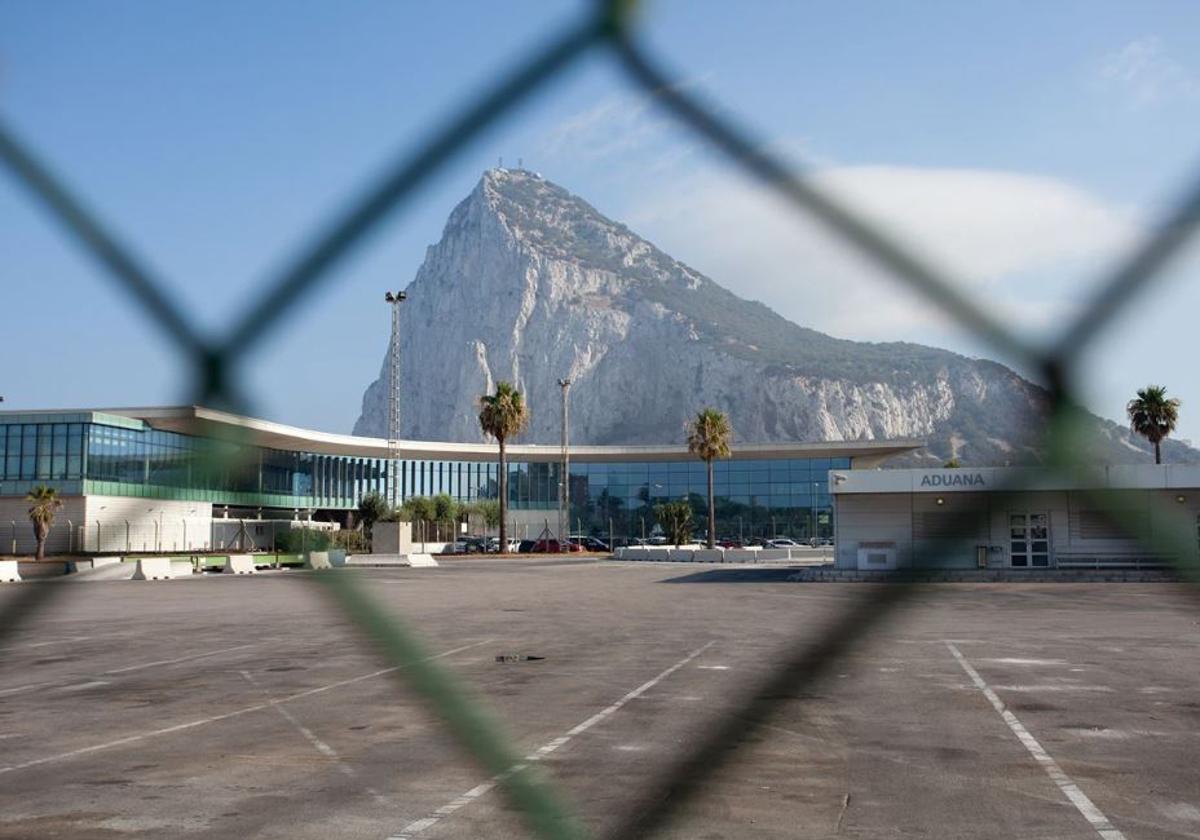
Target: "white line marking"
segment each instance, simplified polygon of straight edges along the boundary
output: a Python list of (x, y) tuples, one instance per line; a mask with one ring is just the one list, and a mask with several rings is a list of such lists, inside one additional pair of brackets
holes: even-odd
[(108, 681), (94, 680), (87, 682), (71, 685), (61, 687), (60, 690), (65, 691), (75, 691), (108, 685), (110, 684)]
[[(149, 662), (100, 672), (101, 676), (121, 674), (148, 668), (179, 663), (239, 650), (263, 644), (263, 642), (256, 642), (218, 650), (171, 659)], [(0, 697), (48, 687), (63, 687), (64, 680), (55, 681), (24, 685), (0, 690)], [(65, 686), (65, 688), (75, 688), (78, 686)]]
[(154, 661), (110, 670), (101, 672), (106, 675), (120, 674), (157, 666), (174, 664), (231, 652), (257, 646), (264, 642), (255, 642), (217, 650), (170, 659)]
[[(222, 714), (183, 723), (87, 747), (0, 768), (0, 775), (11, 772), (109, 749), (229, 719), (360, 682), (398, 671), (405, 666), (395, 666), (282, 697)], [(424, 661), (439, 659), (471, 648), (490, 643), (493, 639), (487, 639), (428, 657)]]
[[(351, 768), (334, 748), (316, 736), (309, 728), (305, 726), (289, 711), (283, 705), (275, 705), (275, 709), (289, 723), (321, 754), (333, 760), (340, 771), (349, 778), (357, 778), (357, 773)], [(266, 694), (266, 691), (248, 671), (243, 670), (238, 672), (253, 686)], [(385, 798), (374, 788), (368, 786), (363, 789), (379, 803), (386, 803)]]
[(37, 648), (80, 641), (85, 641), (94, 637), (84, 636), (75, 636), (56, 640), (42, 641), (33, 643), (13, 645), (0, 648), (0, 652), (6, 652), (16, 650)]
[(946, 646), (975, 685), (985, 696), (1028, 751), (1071, 802), (1104, 840), (1125, 840), (1124, 836), (1092, 802), (1030, 733), (989, 686), (953, 643), (946, 641)]
[(45, 683), (28, 684), (11, 688), (0, 690), (0, 696), (4, 696), (32, 690), (39, 688), (56, 686), (61, 685), (61, 682), (43, 682)]
[(511, 775), (524, 770), (533, 762), (539, 761), (568, 743), (571, 739), (606, 719), (630, 701), (635, 699), (690, 662), (714, 645), (716, 641), (710, 641), (648, 681), (624, 695), (618, 700), (569, 730), (566, 734), (553, 739), (525, 757), (525, 761), (517, 764), (466, 792), (442, 806), (426, 817), (408, 824), (399, 832), (390, 836), (387, 840), (407, 840), (423, 832), (467, 805), (486, 794)]

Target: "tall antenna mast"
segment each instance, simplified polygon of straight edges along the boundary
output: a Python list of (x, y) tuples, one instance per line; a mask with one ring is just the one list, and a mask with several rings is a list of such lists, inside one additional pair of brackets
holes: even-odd
[(406, 300), (407, 296), (405, 291), (394, 292), (388, 291), (385, 295), (385, 299), (391, 306), (392, 311), (389, 358), (388, 422), (387, 426), (389, 471), (389, 503), (393, 509), (398, 505), (400, 458), (400, 303)]
[(559, 378), (558, 384), (562, 390), (562, 416), (559, 493), (559, 533), (560, 549), (564, 550), (570, 523), (569, 518), (569, 434), (568, 411), (568, 397), (569, 389), (572, 383), (569, 378)]

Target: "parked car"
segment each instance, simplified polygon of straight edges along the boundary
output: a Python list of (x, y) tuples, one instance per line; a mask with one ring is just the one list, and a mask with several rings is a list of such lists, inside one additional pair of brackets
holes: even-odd
[(453, 543), (447, 543), (441, 553), (444, 554), (466, 554), (468, 550), (466, 540), (459, 540)]
[(603, 552), (609, 552), (610, 548), (605, 541), (592, 536), (576, 535), (572, 535), (568, 538), (571, 542), (580, 546), (586, 551)]
[(535, 540), (524, 539), (519, 541), (517, 551), (517, 553), (530, 553), (534, 550)]
[(789, 538), (775, 538), (767, 541), (767, 547), (774, 548), (802, 548), (801, 544)]
[(530, 550), (534, 553), (551, 553), (580, 552), (583, 550), (581, 546), (575, 543), (569, 542), (561, 543), (556, 539), (542, 539), (535, 542)]
[[(499, 553), (500, 549), (500, 541), (499, 537), (492, 537), (488, 539), (486, 551), (489, 553)], [(521, 549), (522, 541), (515, 539), (509, 539), (507, 551), (510, 553), (518, 553)]]

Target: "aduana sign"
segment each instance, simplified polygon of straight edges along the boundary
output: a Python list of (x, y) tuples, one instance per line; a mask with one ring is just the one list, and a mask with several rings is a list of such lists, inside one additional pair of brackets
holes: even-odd
[(982, 473), (974, 473), (956, 470), (940, 473), (923, 475), (920, 482), (920, 487), (941, 488), (964, 487), (986, 487), (986, 482)]

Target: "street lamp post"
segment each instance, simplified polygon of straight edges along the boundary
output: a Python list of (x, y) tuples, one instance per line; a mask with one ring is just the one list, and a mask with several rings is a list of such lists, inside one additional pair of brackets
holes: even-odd
[(393, 509), (398, 505), (398, 499), (400, 448), (400, 385), (399, 374), (400, 352), (400, 304), (407, 299), (406, 291), (390, 292), (385, 293), (385, 301), (391, 306), (392, 312), (389, 352), (388, 428), (388, 454), (390, 478), (389, 504)]

